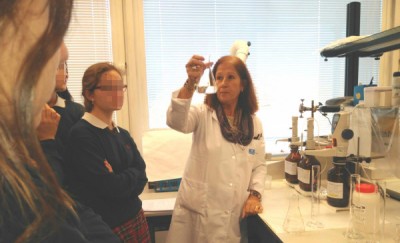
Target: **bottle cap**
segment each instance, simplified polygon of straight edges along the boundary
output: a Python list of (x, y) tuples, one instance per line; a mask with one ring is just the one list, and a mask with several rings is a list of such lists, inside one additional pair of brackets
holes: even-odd
[(365, 183), (359, 183), (361, 184), (356, 184), (355, 189), (357, 192), (368, 193), (372, 193), (376, 192), (376, 189), (374, 185), (373, 184)]

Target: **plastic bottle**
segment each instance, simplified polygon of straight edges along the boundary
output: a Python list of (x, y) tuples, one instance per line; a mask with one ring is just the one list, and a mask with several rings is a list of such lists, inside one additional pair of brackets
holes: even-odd
[(297, 145), (293, 145), (294, 144), (290, 145), (290, 147), (291, 150), (289, 155), (285, 158), (285, 178), (288, 183), (297, 184), (298, 182), (297, 175), (297, 171), (298, 163), (299, 163), (301, 159), (301, 155), (299, 152), (299, 146)]
[(347, 207), (349, 203), (350, 187), (349, 182), (350, 174), (346, 168), (346, 158), (340, 157), (333, 157), (333, 167), (327, 171), (327, 203), (334, 207)]
[(302, 156), (298, 166), (298, 181), (300, 189), (307, 192), (311, 191), (311, 171), (312, 165), (320, 165), (320, 162), (313, 155), (309, 155), (305, 154), (307, 155)]
[(399, 106), (400, 104), (400, 72), (395, 72), (393, 73), (392, 86), (392, 106)]
[(354, 192), (353, 190), (354, 203), (357, 209), (354, 216), (355, 219), (354, 226), (358, 232), (362, 232), (368, 235), (374, 234), (378, 233), (380, 225), (380, 195), (377, 186), (374, 184), (365, 183), (361, 183), (356, 185)]

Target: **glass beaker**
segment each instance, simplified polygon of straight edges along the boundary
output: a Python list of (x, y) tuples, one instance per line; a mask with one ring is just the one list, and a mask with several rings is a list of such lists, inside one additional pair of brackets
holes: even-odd
[(299, 195), (294, 193), (290, 196), (290, 198), (289, 205), (285, 220), (284, 219), (283, 230), (289, 233), (295, 233), (304, 232), (305, 230), (304, 222), (300, 211), (299, 204)]

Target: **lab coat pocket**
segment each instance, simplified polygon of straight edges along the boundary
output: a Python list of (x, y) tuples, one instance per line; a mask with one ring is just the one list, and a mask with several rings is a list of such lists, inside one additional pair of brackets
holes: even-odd
[(180, 185), (180, 192), (178, 195), (178, 201), (181, 207), (196, 213), (203, 215), (205, 215), (206, 203), (207, 187), (206, 183), (205, 183), (187, 178), (183, 178)]

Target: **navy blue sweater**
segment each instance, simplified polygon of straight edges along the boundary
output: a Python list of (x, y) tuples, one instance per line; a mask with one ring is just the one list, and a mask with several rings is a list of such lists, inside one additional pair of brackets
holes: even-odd
[(134, 218), (142, 207), (142, 203), (138, 196), (143, 191), (144, 187), (148, 180), (145, 171), (146, 165), (131, 136), (126, 130), (119, 128), (119, 132), (115, 128), (112, 132), (108, 128), (102, 129), (94, 126), (82, 119), (71, 128), (66, 148), (66, 161), (64, 170), (66, 177), (68, 188), (72, 194), (81, 202), (90, 207), (97, 213), (102, 216), (103, 220), (112, 228), (120, 225)]
[(68, 136), (69, 131), (72, 126), (81, 119), (84, 113), (84, 107), (80, 104), (73, 101), (67, 100), (65, 100), (65, 107), (53, 106), (52, 108), (61, 116), (60, 120), (55, 138), (57, 143), (57, 147), (60, 154), (63, 155), (64, 153), (64, 149)]

